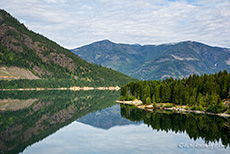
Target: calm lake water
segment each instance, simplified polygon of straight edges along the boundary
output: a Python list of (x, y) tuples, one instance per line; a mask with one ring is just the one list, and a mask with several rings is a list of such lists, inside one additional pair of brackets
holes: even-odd
[(67, 91), (11, 92), (0, 92), (0, 153), (24, 153), (28, 154), (45, 153), (51, 154), (62, 153), (91, 154), (118, 154), (123, 154), (176, 153), (230, 153), (230, 133), (229, 118), (223, 118), (215, 116), (188, 114), (181, 114), (157, 110), (152, 113), (140, 110), (130, 106), (117, 104), (115, 101), (119, 96), (120, 92), (112, 91), (102, 91), (96, 90), (94, 91), (76, 91), (78, 92)]

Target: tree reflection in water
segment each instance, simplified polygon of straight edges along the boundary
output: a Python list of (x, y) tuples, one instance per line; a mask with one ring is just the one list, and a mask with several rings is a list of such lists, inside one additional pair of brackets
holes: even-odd
[(150, 112), (139, 109), (136, 108), (128, 105), (120, 104), (121, 109), (121, 113), (122, 117), (124, 117), (132, 121), (142, 121), (149, 126), (150, 126), (155, 130), (159, 130), (168, 132), (169, 131), (173, 131), (177, 133), (182, 133), (186, 132), (189, 135), (190, 139), (197, 140), (198, 138), (202, 138), (207, 144), (210, 142), (217, 142), (222, 141), (222, 143), (225, 147), (230, 146), (230, 124), (229, 126), (230, 119), (217, 116), (208, 115), (200, 114), (194, 114), (190, 113), (186, 114), (178, 113), (174, 113), (171, 111), (155, 110), (154, 112)]
[[(10, 91), (8, 92), (0, 91), (0, 135), (0, 153), (13, 153), (13, 154), (21, 152), (28, 146), (43, 139), (52, 134), (61, 128), (71, 123), (77, 119), (89, 113), (109, 107), (115, 104), (115, 100), (119, 97), (119, 92), (115, 91), (103, 91), (95, 90), (93, 91), (15, 91), (17, 92)], [(19, 107), (23, 105), (25, 108)]]

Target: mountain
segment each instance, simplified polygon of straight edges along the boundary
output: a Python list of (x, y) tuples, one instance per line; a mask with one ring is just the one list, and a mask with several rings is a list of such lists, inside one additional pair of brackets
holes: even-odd
[[(131, 69), (135, 68), (142, 64), (145, 61), (139, 55), (137, 51), (140, 47), (139, 45), (134, 45), (118, 44), (111, 42), (108, 40), (105, 40), (97, 42), (84, 46), (83, 47), (72, 50), (73, 52), (82, 58), (89, 62), (99, 64), (106, 67), (111, 68), (120, 72), (126, 72)], [(137, 58), (139, 60), (136, 62)]]
[(191, 74), (198, 74), (198, 75), (206, 73), (208, 74), (217, 72), (225, 69), (230, 72), (230, 49), (226, 48), (214, 47), (197, 42), (192, 41), (188, 41), (176, 43), (169, 44), (155, 45), (140, 45), (118, 44), (112, 42), (108, 40), (105, 40), (97, 42), (82, 47), (70, 50), (87, 61), (110, 68), (116, 70), (133, 77), (143, 80), (160, 79), (164, 79), (168, 77), (178, 78), (182, 78), (187, 77)]
[[(4, 10), (0, 10), (0, 67), (0, 77), (10, 79), (21, 79), (25, 78), (30, 79), (62, 79), (75, 81), (75, 83), (79, 83), (83, 82), (87, 83), (91, 83), (91, 85), (120, 85), (128, 82), (134, 79), (127, 76), (114, 70), (95, 65), (87, 62), (70, 51), (62, 47), (56, 43), (39, 34), (27, 29), (24, 25), (18, 22), (17, 20)], [(12, 74), (12, 68), (14, 68), (13, 70), (17, 70), (24, 69), (24, 71), (19, 71), (16, 73)], [(27, 77), (24, 76), (19, 72), (29, 74)]]

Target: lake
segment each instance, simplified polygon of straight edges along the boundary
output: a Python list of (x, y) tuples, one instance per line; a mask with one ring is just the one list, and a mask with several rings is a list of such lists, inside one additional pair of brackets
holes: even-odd
[(173, 153), (230, 153), (230, 119), (217, 116), (175, 113), (170, 111), (155, 110), (153, 113), (134, 108), (134, 107), (116, 103), (115, 100), (119, 97), (120, 91), (102, 91), (98, 90), (88, 91), (66, 91), (16, 91), (0, 92), (0, 153), (23, 153), (27, 154), (36, 153), (46, 153), (50, 154), (55, 153), (98, 154), (124, 154)]

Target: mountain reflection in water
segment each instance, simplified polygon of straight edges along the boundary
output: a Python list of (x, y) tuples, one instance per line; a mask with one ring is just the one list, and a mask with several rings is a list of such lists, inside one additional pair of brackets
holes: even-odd
[[(55, 148), (57, 145), (62, 152), (66, 152), (69, 150), (79, 150), (80, 153), (133, 153), (149, 153), (151, 149), (156, 149), (157, 145), (167, 152), (167, 149), (160, 145), (170, 144), (161, 142), (165, 142), (170, 138), (174, 140), (169, 142), (175, 152), (184, 153), (173, 143), (178, 141), (177, 136), (189, 136), (191, 140), (198, 141), (203, 140), (207, 143), (220, 141), (226, 148), (221, 150), (228, 153), (229, 151), (230, 138), (229, 119), (215, 116), (188, 114), (175, 114), (171, 112), (161, 111), (156, 111), (153, 113), (137, 109), (131, 106), (115, 104), (115, 100), (119, 97), (119, 91), (103, 91), (96, 90), (92, 91), (36, 91), (0, 92), (0, 153), (28, 153), (53, 151), (50, 153), (56, 153)], [(71, 141), (71, 145), (75, 145), (75, 149), (70, 149), (74, 147), (62, 146), (62, 144)], [(105, 146), (109, 143), (114, 146)], [(164, 140), (160, 139), (164, 136)], [(147, 126), (152, 128), (147, 129)], [(63, 143), (60, 145), (57, 143)], [(143, 146), (137, 147), (139, 145)]]
[(59, 129), (69, 124), (79, 118), (91, 112), (94, 112), (113, 105), (116, 104), (115, 101), (118, 96), (119, 98), (119, 92), (115, 91), (102, 91), (97, 90), (93, 91), (75, 91), (77, 92), (69, 91), (15, 91), (17, 92), (9, 91), (8, 92), (2, 91), (0, 93), (0, 153), (18, 153), (23, 151), (27, 146), (39, 141), (46, 137), (55, 132)]
[(111, 107), (96, 111), (97, 112), (90, 113), (83, 117), (78, 119), (77, 121), (82, 123), (87, 124), (94, 127), (99, 128), (105, 129), (109, 129), (115, 126), (119, 126), (133, 124), (140, 124), (140, 122), (133, 122), (125, 118), (122, 118), (120, 112), (120, 105), (118, 104)]

